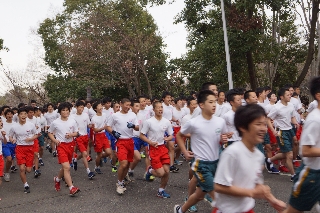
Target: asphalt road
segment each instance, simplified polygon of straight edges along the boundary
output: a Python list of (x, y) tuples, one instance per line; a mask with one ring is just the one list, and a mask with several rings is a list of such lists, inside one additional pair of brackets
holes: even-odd
[[(31, 190), (31, 194), (23, 194), (23, 184), (22, 184), (18, 173), (11, 174), (11, 182), (2, 182), (0, 189), (0, 213), (37, 212), (94, 212), (117, 213), (140, 213), (144, 212), (151, 213), (171, 213), (175, 204), (182, 204), (187, 193), (188, 177), (188, 166), (186, 162), (181, 165), (179, 173), (170, 173), (169, 183), (166, 190), (172, 197), (168, 199), (163, 199), (156, 197), (157, 190), (159, 186), (159, 178), (152, 182), (147, 182), (143, 180), (143, 174), (145, 166), (144, 161), (139, 164), (135, 170), (135, 182), (128, 185), (126, 193), (120, 197), (116, 192), (116, 188), (115, 184), (117, 180), (116, 173), (112, 173), (110, 163), (105, 163), (101, 170), (105, 174), (98, 175), (92, 180), (88, 180), (83, 164), (79, 161), (77, 171), (72, 170), (71, 174), (75, 185), (81, 189), (81, 192), (74, 197), (70, 197), (68, 188), (61, 184), (61, 191), (55, 192), (53, 178), (56, 174), (61, 166), (57, 163), (57, 159), (51, 156), (46, 150), (44, 156), (44, 160), (45, 166), (41, 167), (42, 175), (36, 180), (31, 172), (27, 177)], [(273, 175), (265, 173), (265, 183), (269, 185), (276, 197), (288, 203), (288, 201), (292, 185), (290, 181), (290, 177), (285, 175)], [(256, 213), (271, 213), (276, 212), (265, 201), (257, 200), (255, 209)], [(202, 201), (197, 205), (199, 213), (210, 213), (212, 209), (209, 203)], [(90, 168), (94, 169), (94, 162), (89, 162)]]

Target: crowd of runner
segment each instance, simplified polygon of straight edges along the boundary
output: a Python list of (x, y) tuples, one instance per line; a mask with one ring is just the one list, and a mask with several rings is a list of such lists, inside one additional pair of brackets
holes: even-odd
[[(64, 102), (56, 105), (49, 103), (39, 108), (33, 99), (29, 105), (21, 103), (16, 107), (8, 106), (1, 106), (0, 133), (0, 176), (6, 182), (10, 182), (10, 173), (19, 171), (25, 194), (30, 192), (30, 186), (27, 181), (27, 174), (33, 171), (35, 179), (41, 176), (41, 167), (45, 166), (46, 160), (42, 158), (45, 149), (57, 158), (61, 167), (53, 179), (55, 191), (59, 191), (62, 180), (69, 188), (71, 197), (80, 192), (79, 188), (73, 185), (70, 169), (78, 170), (78, 162), (83, 162), (85, 175), (90, 179), (103, 173), (100, 167), (105, 163), (111, 163), (111, 172), (117, 173), (118, 180), (115, 184), (116, 193), (124, 195), (129, 182), (133, 182), (135, 176), (134, 169), (143, 157), (146, 165), (144, 176), (145, 181), (152, 181), (157, 177), (161, 179), (157, 195), (161, 198), (171, 198), (166, 188), (170, 173), (177, 173), (182, 162), (178, 158), (183, 157), (190, 165), (189, 173), (188, 194), (183, 204), (174, 206), (174, 213), (198, 212), (196, 203), (204, 199), (210, 202), (215, 213), (252, 213), (256, 199), (266, 199), (276, 211), (291, 213), (307, 211), (311, 210), (315, 204), (319, 210), (320, 192), (320, 104), (320, 76), (310, 82), (310, 93), (315, 100), (307, 106), (301, 103), (299, 87), (286, 85), (275, 93), (268, 87), (262, 87), (255, 90), (233, 89), (226, 92), (220, 91), (213, 82), (204, 83), (198, 93), (194, 93), (187, 97), (174, 97), (168, 92), (164, 92), (161, 99), (152, 99), (142, 96), (132, 99), (123, 98), (120, 102), (115, 102), (106, 97), (100, 100), (87, 101), (80, 97), (75, 103)], [(263, 169), (272, 174), (289, 173), (294, 184), (288, 206), (273, 196), (269, 187), (263, 183)]]

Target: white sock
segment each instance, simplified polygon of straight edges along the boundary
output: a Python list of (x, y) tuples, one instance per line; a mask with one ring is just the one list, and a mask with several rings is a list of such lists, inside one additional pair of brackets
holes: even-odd
[(164, 188), (159, 188), (159, 192), (165, 191), (164, 190)]
[(100, 166), (95, 166), (95, 170), (97, 168), (100, 168)]
[(271, 159), (269, 157), (267, 160), (268, 163), (271, 163)]
[(214, 199), (211, 203), (211, 205), (213, 208), (214, 206), (215, 208), (216, 202)]
[(60, 180), (58, 177), (54, 180), (56, 180), (56, 182), (60, 182), (61, 178)]
[(88, 174), (91, 172), (89, 168), (86, 169), (86, 170)]
[(73, 185), (69, 187), (69, 190), (71, 190), (74, 186)]
[(152, 174), (153, 168), (151, 166), (148, 171), (151, 175)]
[(29, 186), (27, 182), (25, 182), (24, 185), (24, 187), (28, 187)]
[(73, 161), (76, 162), (77, 162), (77, 158), (73, 158)]
[(133, 174), (134, 170), (132, 170), (129, 168), (128, 172), (132, 172)]

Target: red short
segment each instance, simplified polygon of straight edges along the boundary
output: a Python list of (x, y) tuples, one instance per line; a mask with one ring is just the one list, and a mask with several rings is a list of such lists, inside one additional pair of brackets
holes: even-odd
[(277, 139), (276, 138), (270, 129), (268, 127), (268, 132), (270, 140), (270, 144), (276, 144), (277, 143)]
[(77, 147), (78, 147), (78, 149), (81, 153), (87, 151), (88, 143), (88, 139), (89, 141), (88, 135), (82, 135), (84, 136), (80, 136), (75, 139)]
[(161, 145), (156, 148), (152, 146), (149, 146), (149, 156), (151, 161), (151, 165), (153, 169), (158, 169), (162, 167), (163, 167), (164, 164), (166, 164), (170, 165), (170, 158), (169, 156), (167, 147), (165, 145)]
[[(217, 208), (214, 208), (212, 212), (213, 213), (220, 213)], [(253, 210), (249, 210), (251, 211), (243, 212), (244, 213), (254, 213), (254, 211)]]
[(129, 162), (133, 162), (134, 150), (134, 142), (132, 138), (128, 139), (118, 139), (118, 141), (116, 143), (116, 148), (117, 156), (120, 162), (121, 161), (126, 160)]
[(300, 125), (297, 131), (296, 135), (298, 142), (300, 140), (302, 132), (302, 125)]
[(179, 126), (177, 127), (173, 127), (174, 133), (174, 135), (172, 136), (176, 137), (177, 133), (180, 131), (181, 127)]
[(93, 128), (90, 128), (89, 130), (90, 138), (93, 142), (94, 139), (94, 133)]
[(2, 155), (0, 155), (0, 177), (3, 177), (4, 164), (4, 160)]
[(72, 162), (72, 158), (74, 150), (75, 143), (74, 141), (72, 142), (61, 142), (57, 147), (58, 156), (58, 160), (59, 164), (67, 162), (71, 163)]
[(34, 140), (33, 149), (34, 153), (38, 153), (39, 151), (39, 143), (38, 139), (36, 139)]
[(27, 167), (31, 167), (33, 166), (34, 154), (33, 145), (17, 145), (15, 150), (16, 154), (17, 164), (20, 165), (26, 164), (24, 165)]
[(104, 150), (108, 148), (110, 148), (110, 144), (108, 139), (105, 134), (105, 132), (101, 133), (96, 133), (94, 136), (94, 151), (98, 153), (100, 153)]

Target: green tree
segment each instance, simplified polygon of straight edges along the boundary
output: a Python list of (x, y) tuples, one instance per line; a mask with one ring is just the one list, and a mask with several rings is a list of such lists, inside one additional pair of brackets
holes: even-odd
[[(68, 86), (64, 85), (67, 90), (73, 88), (76, 95), (81, 93), (77, 91), (90, 86), (93, 92), (97, 89), (96, 95), (102, 95), (100, 91), (111, 92), (115, 88), (126, 88), (126, 96), (132, 97), (143, 94), (151, 95), (156, 93), (164, 87), (163, 82), (167, 79), (166, 64), (167, 55), (163, 51), (164, 44), (162, 39), (157, 32), (157, 27), (151, 15), (139, 4), (134, 0), (116, 1), (81, 0), (77, 1), (65, 1), (64, 5), (65, 9), (62, 14), (58, 14), (54, 19), (46, 19), (40, 26), (38, 32), (42, 38), (46, 53), (45, 58), (46, 63), (57, 73), (57, 76), (50, 76), (49, 80), (51, 85), (59, 79), (63, 80), (64, 84), (68, 84), (72, 83), (78, 86)], [(65, 92), (63, 98), (68, 98), (67, 95), (72, 93)], [(116, 94), (106, 94), (109, 96), (116, 96)]]

